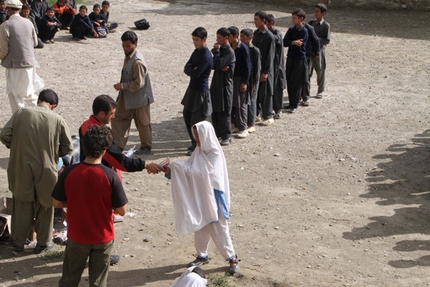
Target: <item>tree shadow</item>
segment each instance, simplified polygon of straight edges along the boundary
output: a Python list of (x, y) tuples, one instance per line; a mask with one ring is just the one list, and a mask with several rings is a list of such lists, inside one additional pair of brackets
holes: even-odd
[[(426, 40), (430, 39), (430, 33), (429, 29), (425, 29), (428, 17), (427, 13), (423, 12), (408, 10), (387, 10), (377, 9), (367, 10), (356, 8), (348, 7), (348, 9), (329, 6), (328, 12), (325, 18), (331, 25), (331, 31), (335, 33), (341, 33), (374, 36), (379, 36), (412, 39), (417, 39)], [(276, 26), (281, 27), (282, 34), (285, 34), (288, 27), (292, 26), (290, 16), (291, 12), (300, 6), (304, 9), (307, 14), (306, 21), (313, 19), (313, 5), (307, 6), (305, 4), (289, 3), (285, 3), (285, 1), (254, 1), (255, 3), (247, 1), (232, 0), (199, 1), (187, 0), (158, 0), (157, 2), (169, 3), (164, 8), (152, 10), (154, 13), (166, 15), (198, 16), (211, 15), (220, 15), (220, 26), (230, 26), (227, 24), (222, 24), (222, 14), (253, 14), (258, 11), (261, 10), (276, 14), (276, 12), (287, 13), (289, 16), (276, 18)], [(248, 23), (250, 28), (254, 28), (252, 16)], [(393, 18), (395, 22), (400, 24), (393, 24)], [(204, 21), (201, 26), (205, 26)]]
[[(343, 237), (349, 240), (357, 240), (376, 237), (385, 237), (408, 234), (430, 234), (430, 226), (428, 222), (428, 211), (430, 207), (430, 130), (426, 130), (421, 134), (417, 134), (408, 144), (393, 144), (387, 149), (388, 153), (375, 156), (373, 157), (382, 161), (373, 170), (369, 172), (367, 181), (371, 183), (367, 194), (360, 195), (364, 198), (381, 198), (376, 203), (382, 206), (394, 205), (403, 207), (395, 209), (393, 216), (380, 216), (368, 217), (372, 222), (363, 227), (353, 228), (351, 232), (344, 232)], [(419, 250), (430, 251), (430, 245), (427, 241), (415, 240), (399, 241), (393, 250), (406, 251), (414, 251)], [(415, 266), (430, 266), (430, 255), (412, 261), (393, 261), (388, 263), (394, 267), (405, 268)]]

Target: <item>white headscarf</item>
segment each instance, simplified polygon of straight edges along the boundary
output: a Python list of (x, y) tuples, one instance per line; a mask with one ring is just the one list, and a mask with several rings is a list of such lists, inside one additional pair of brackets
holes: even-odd
[(181, 276), (176, 279), (171, 287), (205, 287), (207, 284), (207, 280), (203, 278), (199, 275), (195, 273), (192, 272), (195, 267), (189, 267), (188, 269), (183, 272)]
[(199, 136), (200, 146), (197, 146), (189, 159), (171, 163), (172, 194), (175, 212), (175, 227), (178, 233), (192, 233), (212, 222), (217, 221), (222, 213), (218, 214), (218, 208), (214, 190), (219, 191), (222, 195), (224, 214), (228, 212), (230, 201), (230, 194), (227, 167), (223, 151), (216, 136), (212, 124), (206, 121), (202, 121), (195, 125)]

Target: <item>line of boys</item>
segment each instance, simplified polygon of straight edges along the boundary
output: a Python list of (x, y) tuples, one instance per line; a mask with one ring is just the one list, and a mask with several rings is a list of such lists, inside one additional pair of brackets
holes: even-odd
[[(184, 73), (190, 77), (188, 88), (181, 102), (183, 106), (183, 117), (192, 143), (187, 152), (191, 156), (196, 144), (190, 129), (193, 125), (211, 115), (214, 128), (221, 145), (230, 145), (233, 132), (237, 138), (244, 138), (255, 131), (255, 122), (260, 122), (264, 127), (274, 123), (273, 115), (276, 119), (282, 118), (283, 90), (287, 87), (289, 103), (285, 110), (290, 113), (296, 113), (299, 104), (309, 106), (310, 77), (314, 68), (317, 74), (318, 92), (316, 98), (322, 98), (325, 84), (325, 46), (330, 42), (330, 26), (323, 18), (328, 8), (323, 4), (316, 4), (314, 10), (315, 20), (305, 23), (305, 13), (301, 8), (292, 12), (292, 24), (282, 40), (282, 33), (274, 27), (275, 19), (261, 10), (254, 14), (254, 23), (257, 29), (253, 32), (249, 29), (244, 29), (239, 33), (238, 27), (221, 28), (216, 31), (216, 42), (210, 52), (206, 45), (207, 31), (202, 27), (197, 28), (191, 33), (195, 49), (184, 68)], [(214, 71), (210, 88), (207, 82), (212, 68)], [(287, 61), (284, 65), (284, 47), (288, 47)]]

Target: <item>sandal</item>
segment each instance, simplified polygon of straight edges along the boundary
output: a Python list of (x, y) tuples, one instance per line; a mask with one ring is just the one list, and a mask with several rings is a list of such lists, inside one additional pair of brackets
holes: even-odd
[(236, 254), (235, 259), (233, 259), (229, 260), (230, 266), (228, 270), (228, 272), (232, 275), (236, 273), (239, 269), (239, 262), (241, 261), (237, 256)]
[(309, 102), (308, 101), (304, 101), (306, 102), (303, 102), (303, 106), (309, 106)]

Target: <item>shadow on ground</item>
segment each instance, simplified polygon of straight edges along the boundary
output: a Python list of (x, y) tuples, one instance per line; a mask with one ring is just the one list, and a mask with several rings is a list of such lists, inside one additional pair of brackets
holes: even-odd
[[(368, 175), (368, 182), (370, 182), (369, 192), (360, 196), (366, 198), (376, 198), (381, 200), (376, 203), (382, 206), (404, 206), (394, 209), (393, 216), (382, 216), (368, 217), (372, 222), (365, 226), (354, 229), (350, 232), (344, 233), (344, 238), (350, 240), (358, 240), (367, 238), (384, 237), (409, 234), (430, 234), (430, 226), (428, 221), (430, 202), (430, 129), (421, 134), (417, 134), (408, 144), (395, 144), (389, 147), (386, 154), (377, 155), (374, 158), (382, 161)], [(430, 242), (421, 240), (405, 240), (397, 243), (393, 250), (400, 251), (430, 251)], [(391, 266), (399, 268), (407, 268), (415, 266), (430, 266), (430, 255), (426, 255), (414, 260), (401, 260), (388, 262)]]
[[(423, 25), (427, 25), (428, 13), (406, 10), (395, 11), (391, 10), (365, 10), (354, 8), (333, 8), (329, 6), (328, 12), (325, 18), (331, 25), (331, 31), (335, 33), (340, 33), (389, 37), (426, 40), (430, 39), (430, 30), (423, 34), (419, 32)], [(278, 17), (275, 23), (284, 35), (291, 24), (290, 13), (297, 8), (297, 4), (281, 3), (262, 3), (258, 1), (219, 0), (213, 1), (195, 1), (161, 0), (157, 2), (170, 3), (162, 9), (153, 10), (158, 14), (191, 16), (220, 15), (220, 25), (228, 25), (223, 23), (223, 14), (253, 14), (259, 10), (266, 11), (275, 15), (278, 13), (287, 13), (289, 16), (282, 17)], [(301, 8), (303, 8), (307, 14), (306, 21), (313, 20), (313, 7), (302, 5)], [(395, 28), (388, 23), (392, 22), (403, 23), (403, 29)], [(255, 29), (251, 16), (249, 23), (249, 28)], [(204, 19), (200, 25), (205, 26)], [(146, 20), (151, 22), (151, 18)]]

